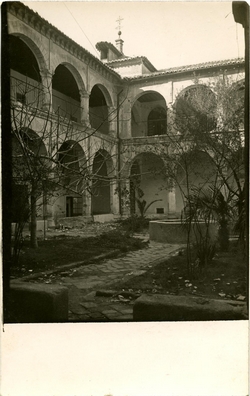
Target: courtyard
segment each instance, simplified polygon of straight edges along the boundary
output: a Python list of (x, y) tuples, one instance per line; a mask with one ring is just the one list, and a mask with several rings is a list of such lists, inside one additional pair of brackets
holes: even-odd
[[(234, 301), (241, 304), (246, 302), (247, 294), (247, 262), (236, 239), (231, 239), (229, 252), (217, 252), (209, 267), (195, 271), (191, 279), (188, 274), (186, 260), (186, 244), (165, 243), (149, 240), (148, 228), (144, 228), (135, 232), (126, 232), (119, 221), (114, 223), (94, 223), (86, 224), (81, 228), (66, 228), (50, 229), (46, 231), (46, 239), (43, 231), (38, 234), (39, 245), (37, 249), (31, 249), (25, 241), (29, 239), (29, 232), (24, 233), (24, 242), (20, 255), (20, 261), (17, 267), (12, 268), (11, 283), (14, 285), (20, 282), (35, 285), (59, 285), (68, 288), (69, 301), (68, 322), (124, 322), (133, 321), (133, 307), (137, 299), (142, 296), (164, 295), (194, 297)], [(11, 315), (9, 321), (18, 322), (19, 318)]]

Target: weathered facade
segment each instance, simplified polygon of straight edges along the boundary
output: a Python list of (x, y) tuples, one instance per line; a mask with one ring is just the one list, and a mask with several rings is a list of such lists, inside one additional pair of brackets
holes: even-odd
[[(106, 42), (99, 42), (96, 47), (100, 52), (100, 60), (81, 47), (23, 4), (9, 2), (8, 7), (8, 25), (10, 52), (11, 102), (20, 125), (20, 107), (26, 111), (32, 113), (32, 108), (36, 108), (35, 116), (29, 118), (29, 125), (22, 125), (38, 136), (46, 129), (47, 133), (42, 135), (45, 152), (56, 157), (59, 163), (70, 163), (74, 157), (74, 169), (83, 180), (71, 180), (71, 191), (62, 187), (61, 191), (46, 204), (46, 217), (51, 226), (59, 220), (78, 222), (89, 220), (104, 221), (137, 212), (133, 179), (138, 178), (143, 197), (148, 203), (155, 200), (148, 210), (150, 216), (177, 217), (181, 214), (184, 204), (182, 195), (175, 183), (170, 183), (166, 165), (167, 153), (172, 149), (170, 136), (180, 133), (174, 116), (182, 110), (177, 101), (197, 86), (197, 78), (200, 84), (206, 84), (218, 75), (229, 76), (234, 82), (239, 83), (244, 79), (244, 59), (237, 59), (186, 66), (157, 71), (153, 65), (144, 57), (129, 58), (123, 54), (122, 39), (116, 40), (116, 47)], [(205, 173), (207, 180), (214, 177), (215, 172), (206, 153), (200, 152), (196, 157), (198, 173), (189, 176), (197, 183), (201, 183)], [(84, 176), (83, 168), (88, 170), (88, 182)], [(130, 199), (122, 197), (121, 191), (126, 191)], [(72, 172), (65, 176), (74, 179)]]

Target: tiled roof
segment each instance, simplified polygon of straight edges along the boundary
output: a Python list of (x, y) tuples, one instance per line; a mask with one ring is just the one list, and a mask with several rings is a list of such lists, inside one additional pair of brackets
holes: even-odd
[(147, 67), (153, 72), (156, 72), (157, 70), (149, 60), (144, 56), (135, 56), (133, 57), (125, 57), (121, 58), (108, 62), (107, 61), (107, 65), (111, 67), (117, 63), (125, 63), (131, 61), (135, 61), (139, 60), (144, 62)]
[(120, 57), (124, 57), (124, 56), (112, 43), (105, 41), (101, 41), (100, 43), (99, 41), (96, 45), (97, 50), (99, 51), (106, 47), (107, 48), (109, 48), (116, 54)]
[(139, 75), (131, 77), (125, 77), (124, 80), (128, 80), (143, 79), (151, 77), (163, 76), (171, 74), (186, 72), (192, 71), (209, 69), (221, 67), (225, 68), (227, 66), (232, 66), (243, 65), (245, 61), (244, 62), (244, 58), (236, 58), (232, 59), (217, 61), (206, 62), (197, 64), (189, 65), (174, 67), (167, 69), (163, 69), (149, 74)]

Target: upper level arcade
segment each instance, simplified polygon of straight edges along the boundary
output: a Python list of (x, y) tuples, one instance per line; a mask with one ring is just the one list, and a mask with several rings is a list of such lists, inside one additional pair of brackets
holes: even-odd
[(142, 94), (136, 99), (132, 107), (131, 114), (131, 133), (132, 137), (144, 137), (151, 136), (162, 135), (166, 134), (167, 126), (167, 111), (166, 102), (162, 95), (156, 92), (151, 91)]
[(10, 58), (11, 98), (16, 107), (21, 105), (27, 110), (32, 108), (38, 110), (35, 115), (47, 117), (43, 112), (49, 112), (53, 120), (57, 120), (61, 124), (70, 122), (77, 123), (77, 129), (89, 127), (95, 129), (102, 134), (107, 135), (117, 127), (113, 121), (117, 92), (120, 88), (121, 80), (119, 75), (94, 56), (50, 24), (29, 8), (18, 2), (11, 2), (7, 5), (8, 11), (8, 23)]
[(112, 115), (112, 105), (111, 98), (108, 91), (105, 88), (105, 87), (99, 84), (95, 84), (92, 89), (90, 94), (89, 101), (89, 119), (91, 127), (97, 131), (103, 134), (107, 135), (112, 128), (110, 126), (112, 119), (116, 114), (116, 113)]
[(193, 138), (198, 137), (204, 133), (210, 132), (215, 129), (217, 121), (216, 119), (217, 113), (217, 105), (216, 96), (214, 92), (206, 86), (201, 84), (193, 84), (180, 92), (175, 101), (174, 108), (175, 128), (184, 137)]
[(68, 66), (60, 63), (57, 67), (52, 78), (52, 108), (55, 114), (63, 118), (65, 118), (75, 122), (80, 122), (81, 118), (81, 100), (80, 95), (79, 88), (75, 79)]
[[(133, 140), (137, 144), (145, 144), (166, 141), (168, 137), (180, 136), (191, 139), (207, 132), (211, 133), (225, 122), (228, 117), (226, 107), (230, 108), (230, 113), (235, 115), (235, 111), (231, 108), (236, 103), (235, 98), (236, 89), (231, 87), (237, 86), (238, 92), (236, 96), (238, 96), (239, 112), (244, 110), (243, 102), (244, 84), (244, 59), (239, 59), (230, 60), (169, 69), (135, 77), (127, 77), (123, 79), (126, 90), (127, 99), (123, 107), (123, 117), (125, 121), (122, 126), (122, 137), (129, 145)], [(223, 102), (223, 97), (228, 99), (226, 106)], [(230, 91), (234, 97), (230, 99)]]
[(31, 46), (31, 42), (27, 38), (10, 35), (9, 40), (10, 67), (11, 87), (11, 94), (10, 96), (12, 101), (20, 104), (38, 108), (42, 108), (43, 98), (43, 89), (40, 69), (35, 51)]

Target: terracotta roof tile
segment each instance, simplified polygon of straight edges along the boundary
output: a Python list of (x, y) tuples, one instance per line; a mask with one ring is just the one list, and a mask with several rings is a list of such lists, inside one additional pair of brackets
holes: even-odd
[(217, 61), (206, 62), (197, 64), (174, 67), (167, 69), (163, 69), (149, 74), (139, 75), (131, 77), (124, 77), (124, 80), (132, 80), (153, 77), (162, 76), (171, 74), (191, 71), (202, 70), (217, 67), (222, 67), (235, 65), (235, 66), (244, 64), (244, 58), (235, 58), (233, 59), (232, 59)]

